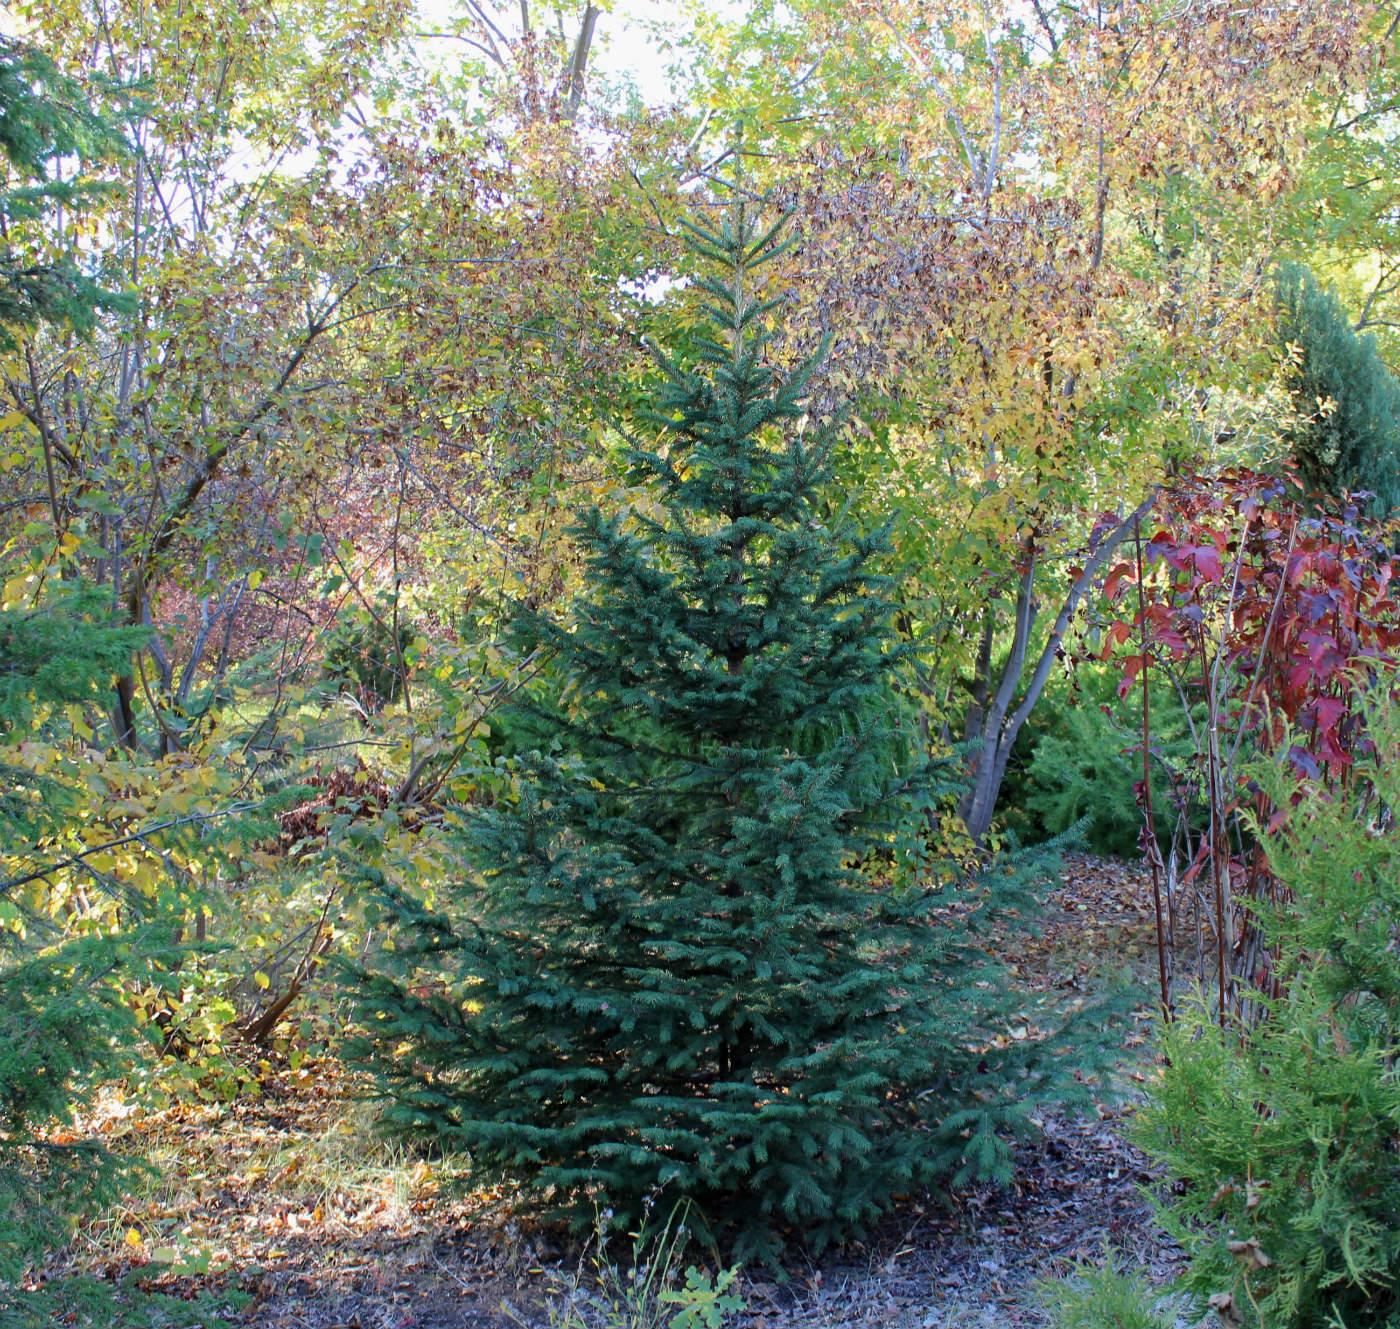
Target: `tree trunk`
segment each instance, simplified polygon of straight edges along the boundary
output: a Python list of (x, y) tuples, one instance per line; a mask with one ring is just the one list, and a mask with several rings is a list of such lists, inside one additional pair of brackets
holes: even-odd
[(959, 805), (959, 813), (974, 841), (980, 844), (990, 828), (996, 804), (1017, 735), (1042, 694), (1073, 615), (1085, 593), (1093, 586), (1111, 555), (1156, 501), (1156, 487), (1133, 512), (1120, 520), (1092, 551), (1080, 575), (1074, 580), (1019, 701), (1015, 699), (1026, 661), (1037, 611), (1034, 598), (1035, 552), (1032, 539), (1023, 548), (1024, 560), (1017, 600), (1015, 626), (1011, 647), (995, 691), (987, 703), (980, 727), (981, 748), (973, 755), (972, 783)]

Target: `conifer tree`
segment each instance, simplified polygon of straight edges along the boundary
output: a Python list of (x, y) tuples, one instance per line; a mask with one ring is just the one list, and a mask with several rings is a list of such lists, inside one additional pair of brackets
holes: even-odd
[(1357, 333), (1335, 293), (1321, 287), (1308, 269), (1292, 264), (1282, 267), (1279, 276), (1280, 336), (1301, 351), (1289, 383), (1299, 417), (1290, 440), (1304, 486), (1325, 495), (1359, 491), (1373, 494), (1372, 515), (1383, 516), (1400, 506), (1400, 383), (1382, 360), (1372, 337)]
[[(0, 1323), (11, 1308), (14, 1281), (44, 1244), (65, 1236), (70, 1218), (111, 1196), (119, 1171), (101, 1147), (84, 1141), (61, 1145), (43, 1137), (49, 1125), (68, 1115), (84, 1088), (111, 1071), (116, 1042), (133, 1024), (107, 980), (131, 961), (131, 939), (112, 935), (66, 936), (42, 908), (31, 908), (31, 891), (48, 876), (37, 852), (15, 877), (0, 871)], [(8, 870), (26, 858), (22, 847), (44, 845), (79, 808), (80, 798), (69, 782), (15, 763), (10, 745), (41, 732), (50, 708), (94, 699), (149, 633), (147, 629), (114, 627), (106, 613), (107, 597), (97, 589), (72, 587), (33, 609), (0, 607), (0, 842), (6, 850), (0, 861)]]
[[(98, 310), (122, 307), (127, 301), (81, 268), (74, 255), (57, 247), (51, 223), (56, 208), (80, 212), (102, 189), (86, 172), (92, 163), (127, 151), (118, 120), (90, 106), (84, 89), (62, 74), (44, 52), (0, 34), (0, 351), (13, 351), (21, 335), (42, 324), (66, 325), (86, 334), (95, 329)], [(74, 178), (74, 163), (82, 168)]]
[(647, 428), (626, 453), (633, 478), (658, 498), (622, 514), (585, 513), (573, 533), (586, 555), (586, 590), (565, 624), (521, 611), (516, 649), (548, 649), (553, 677), (511, 716), (513, 794), (470, 818), (466, 834), (481, 879), (436, 887), (431, 900), (378, 880), (391, 942), (358, 972), (362, 1036), (351, 1050), (376, 1074), (390, 1128), (470, 1153), (477, 1178), (514, 1184), (585, 1225), (606, 1209), (617, 1223), (636, 1221), (650, 1197), (693, 1200), (742, 1255), (771, 1254), (792, 1231), (815, 1247), (860, 1231), (902, 1192), (955, 1172), (1005, 1175), (1008, 1153), (1001, 1133), (1038, 1085), (1034, 1040), (1000, 1038), (997, 971), (983, 947), (1003, 905), (1024, 902), (1025, 880), (998, 874), (935, 893), (879, 891), (850, 865), (908, 825), (915, 803), (934, 792), (898, 690), (904, 650), (893, 631), (889, 583), (878, 571), (884, 541), (830, 514), (829, 462), (839, 434), (810, 422), (802, 398), (814, 364), (783, 375), (765, 361), (775, 304), (757, 299), (758, 268), (782, 247), (740, 210), (718, 230), (692, 228), (693, 246), (717, 271), (697, 284), (714, 331), (698, 340), (693, 369), (658, 354), (665, 381)]
[[(120, 1171), (102, 1149), (86, 1142), (58, 1145), (43, 1136), (52, 1122), (68, 1113), (83, 1089), (112, 1068), (115, 1040), (130, 1024), (106, 980), (131, 949), (125, 939), (103, 936), (69, 937), (27, 899), (44, 873), (0, 874), (0, 1320), (9, 1323), (20, 1305), (33, 1310), (36, 1324), (52, 1306), (41, 1294), (16, 1289), (16, 1281), (46, 1243), (65, 1236), (71, 1218), (111, 1195)], [(93, 110), (42, 51), (0, 36), (0, 352), (10, 351), (42, 325), (61, 325), (87, 334), (95, 328), (97, 311), (121, 303), (56, 244), (51, 225), (55, 208), (81, 209), (96, 188), (73, 168), (121, 150), (119, 126)], [(64, 583), (39, 606), (0, 606), (0, 847), (0, 864), (11, 868), (26, 846), (42, 844), (74, 809), (66, 783), (15, 764), (6, 749), (41, 727), (51, 707), (93, 699), (149, 632), (115, 627), (107, 619), (103, 594)]]

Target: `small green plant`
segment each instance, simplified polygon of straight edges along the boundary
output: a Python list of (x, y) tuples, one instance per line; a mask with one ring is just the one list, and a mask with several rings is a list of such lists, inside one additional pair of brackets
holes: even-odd
[[(1006, 787), (1012, 827), (1031, 842), (1059, 835), (1078, 827), (1086, 846), (1095, 853), (1134, 858), (1140, 853), (1143, 821), (1136, 790), (1143, 777), (1139, 697), (1118, 698), (1119, 672), (1093, 660), (1077, 666), (1073, 689), (1047, 697), (1018, 740)], [(1182, 780), (1194, 754), (1187, 715), (1175, 695), (1163, 688), (1156, 702), (1152, 748), (1153, 796), (1159, 809), (1172, 805), (1171, 788)]]
[(1162, 1293), (1123, 1265), (1117, 1253), (1106, 1245), (1100, 1264), (1078, 1266), (1063, 1278), (1044, 1280), (1039, 1286), (1039, 1295), (1053, 1329), (1172, 1329), (1177, 1319), (1170, 1306), (1162, 1306)]
[(4, 1329), (52, 1329), (56, 1325), (72, 1326), (76, 1329), (231, 1329), (242, 1320), (239, 1313), (251, 1299), (248, 1293), (236, 1288), (198, 1292), (188, 1299), (176, 1293), (147, 1290), (139, 1270), (114, 1283), (94, 1275), (60, 1277), (18, 1288), (0, 1284), (0, 1326)]
[(727, 1314), (744, 1310), (745, 1300), (739, 1292), (732, 1290), (738, 1279), (738, 1267), (721, 1270), (717, 1277), (689, 1265), (685, 1272), (685, 1287), (663, 1291), (659, 1299), (664, 1303), (677, 1306), (677, 1311), (668, 1322), (669, 1329), (718, 1329)]
[(680, 1264), (693, 1240), (694, 1207), (684, 1200), (674, 1206), (661, 1227), (644, 1225), (631, 1235), (631, 1249), (624, 1261), (615, 1259), (610, 1251), (612, 1211), (599, 1213), (593, 1237), (567, 1288), (545, 1308), (551, 1329), (720, 1329), (728, 1316), (743, 1311), (746, 1302), (738, 1288), (740, 1266), (721, 1268), (716, 1275), (693, 1264)]
[(401, 696), (404, 682), (405, 655), (414, 637), (412, 629), (400, 621), (395, 633), (393, 606), (380, 605), (374, 614), (359, 610), (339, 616), (329, 635), (324, 667), (327, 677), (355, 694), (367, 711), (375, 713)]

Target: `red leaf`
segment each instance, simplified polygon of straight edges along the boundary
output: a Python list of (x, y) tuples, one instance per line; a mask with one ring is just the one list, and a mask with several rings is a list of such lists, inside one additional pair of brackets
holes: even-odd
[(1145, 662), (1145, 657), (1140, 654), (1124, 658), (1122, 662), (1124, 673), (1117, 690), (1120, 699), (1126, 697), (1132, 686), (1137, 676), (1143, 669)]
[(1208, 860), (1210, 847), (1208, 842), (1203, 841), (1191, 865), (1181, 879), (1179, 885), (1183, 887), (1187, 886), (1198, 876)]
[(1223, 580), (1223, 567), (1220, 555), (1214, 547), (1207, 545), (1202, 545), (1193, 550), (1197, 572), (1209, 583), (1216, 584)]
[(1118, 621), (1110, 625), (1105, 634), (1105, 643), (1103, 651), (1103, 658), (1107, 658), (1113, 648), (1120, 645), (1130, 637), (1132, 630), (1132, 625), (1125, 621)]
[(1110, 602), (1117, 598), (1122, 582), (1131, 572), (1130, 566), (1126, 563), (1121, 563), (1112, 569), (1105, 580), (1103, 587), (1104, 596)]

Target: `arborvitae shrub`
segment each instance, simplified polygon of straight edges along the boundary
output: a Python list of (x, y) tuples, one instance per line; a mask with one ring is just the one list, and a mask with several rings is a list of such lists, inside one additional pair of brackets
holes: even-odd
[(1336, 295), (1319, 285), (1308, 269), (1289, 263), (1279, 270), (1279, 336), (1301, 349), (1289, 383), (1299, 418), (1289, 441), (1304, 485), (1332, 497), (1347, 490), (1373, 493), (1372, 513), (1383, 516), (1400, 504), (1400, 382), (1385, 364), (1371, 336), (1357, 333)]
[(1002, 1133), (1057, 1084), (1034, 1010), (1018, 1012), (994, 958), (1008, 909), (1029, 909), (1031, 874), (1001, 869), (900, 895), (877, 889), (850, 865), (910, 831), (934, 790), (900, 686), (906, 648), (896, 639), (879, 535), (863, 536), (832, 505), (827, 480), (838, 433), (809, 421), (802, 396), (812, 365), (782, 375), (764, 362), (773, 305), (755, 300), (756, 271), (776, 246), (742, 216), (719, 232), (695, 231), (696, 247), (720, 272), (699, 284), (716, 331), (701, 339), (694, 369), (660, 358), (666, 382), (627, 457), (634, 482), (656, 496), (621, 515), (587, 511), (572, 532), (585, 556), (585, 591), (564, 623), (520, 610), (514, 648), (548, 650), (557, 687), (538, 686), (520, 706), (511, 732), (536, 744), (512, 760), (513, 796), (464, 817), (463, 840), (480, 873), (423, 890), (377, 882), (386, 945), (357, 972), (362, 1037), (350, 1048), (375, 1074), (391, 1130), (470, 1153), (477, 1180), (517, 1186), (544, 1208), (588, 1227), (601, 1211), (618, 1224), (638, 1222), (649, 1199), (693, 1201), (741, 1255), (771, 1255), (791, 1233), (816, 1247), (861, 1232), (902, 1194), (950, 1174), (1006, 1177), (1010, 1153)]
[(1266, 923), (1269, 939), (1280, 955), (1276, 995), (1260, 994), (1261, 1018), (1251, 1029), (1221, 1028), (1203, 1006), (1187, 1010), (1164, 1032), (1164, 1066), (1140, 1121), (1141, 1138), (1182, 1191), (1161, 1204), (1162, 1220), (1192, 1256), (1185, 1284), (1203, 1305), (1213, 1296), (1232, 1322), (1278, 1329), (1330, 1326), (1369, 1329), (1400, 1325), (1400, 951), (1400, 846), (1392, 818), (1400, 799), (1400, 708), (1378, 699), (1366, 708), (1375, 754), (1344, 788), (1292, 788), (1283, 772), (1259, 772), (1277, 806), (1291, 807), (1288, 826), (1264, 838), (1270, 861), (1292, 901)]

